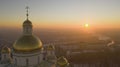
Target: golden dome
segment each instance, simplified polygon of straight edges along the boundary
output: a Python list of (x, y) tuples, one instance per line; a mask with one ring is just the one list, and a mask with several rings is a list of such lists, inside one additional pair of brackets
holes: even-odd
[(17, 51), (22, 51), (26, 52), (35, 50), (43, 48), (42, 47), (42, 42), (39, 40), (40, 39), (33, 35), (24, 35), (18, 39), (13, 45), (14, 50)]
[(10, 53), (10, 48), (6, 47), (3, 47), (1, 51), (1, 53)]
[(55, 50), (55, 47), (53, 45), (49, 45), (48, 47), (47, 45), (47, 50)]
[(65, 66), (69, 64), (67, 60), (67, 59), (62, 56), (63, 57), (58, 58), (57, 63), (57, 64), (61, 66)]

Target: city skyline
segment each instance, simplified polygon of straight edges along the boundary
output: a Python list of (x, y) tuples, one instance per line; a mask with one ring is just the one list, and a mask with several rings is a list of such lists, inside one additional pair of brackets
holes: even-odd
[(29, 16), (32, 22), (34, 23), (36, 29), (37, 28), (81, 28), (84, 24), (88, 23), (90, 27), (109, 28), (119, 28), (120, 22), (119, 16), (120, 18), (120, 10), (119, 5), (120, 7), (120, 1), (118, 0), (33, 0), (35, 1), (31, 0), (1, 0), (0, 3), (0, 10), (1, 14), (0, 16), (1, 20), (0, 21), (0, 27), (14, 28), (16, 27), (21, 28), (19, 27), (23, 24), (22, 23), (26, 18), (25, 13), (26, 15), (26, 12), (25, 7), (28, 6), (30, 7), (30, 11), (29, 12), (30, 16)]

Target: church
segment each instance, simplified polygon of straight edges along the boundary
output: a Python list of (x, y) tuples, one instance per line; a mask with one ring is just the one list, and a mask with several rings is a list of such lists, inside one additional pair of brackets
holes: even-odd
[(26, 16), (27, 18), (23, 23), (23, 33), (19, 39), (15, 41), (12, 47), (14, 48), (11, 48), (4, 46), (1, 51), (1, 54), (0, 67), (69, 67), (69, 64), (66, 58), (62, 57), (58, 57), (58, 59), (55, 54), (55, 49), (54, 45), (49, 45), (45, 47), (43, 45), (41, 41), (38, 37), (33, 34), (33, 27), (32, 22), (29, 20), (28, 15), (29, 17), (28, 10), (28, 6), (27, 8), (27, 12)]

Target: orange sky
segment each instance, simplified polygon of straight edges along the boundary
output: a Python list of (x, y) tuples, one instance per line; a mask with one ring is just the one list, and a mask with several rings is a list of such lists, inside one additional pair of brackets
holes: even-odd
[(120, 7), (120, 1), (118, 0), (50, 0), (52, 1), (48, 0), (43, 1), (41, 0), (24, 0), (26, 1), (18, 0), (9, 0), (11, 1), (5, 0), (1, 0), (0, 3), (0, 19), (0, 28), (20, 28), (22, 27), (22, 23), (24, 22), (26, 18), (25, 13), (26, 15), (26, 9), (25, 11), (26, 4), (29, 5), (30, 9), (29, 12), (30, 18), (29, 18), (33, 23), (35, 28), (67, 28), (72, 29), (70, 28), (77, 29), (82, 28), (86, 22), (87, 23), (90, 25), (90, 28), (120, 28), (120, 10), (119, 5)]

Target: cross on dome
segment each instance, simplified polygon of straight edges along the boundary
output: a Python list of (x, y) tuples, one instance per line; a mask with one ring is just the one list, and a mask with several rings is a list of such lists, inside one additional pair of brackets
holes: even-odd
[(26, 10), (27, 14), (26, 13), (27, 19), (28, 21), (28, 16), (29, 16), (28, 12), (29, 8), (30, 7), (26, 6)]

